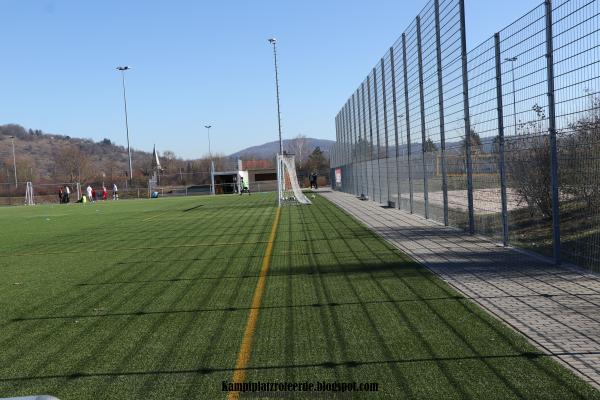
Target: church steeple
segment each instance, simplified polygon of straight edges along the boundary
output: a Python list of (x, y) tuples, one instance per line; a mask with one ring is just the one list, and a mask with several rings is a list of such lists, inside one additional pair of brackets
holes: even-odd
[(153, 151), (152, 162), (151, 166), (153, 170), (157, 171), (161, 171), (162, 169), (158, 155), (155, 145), (154, 144)]

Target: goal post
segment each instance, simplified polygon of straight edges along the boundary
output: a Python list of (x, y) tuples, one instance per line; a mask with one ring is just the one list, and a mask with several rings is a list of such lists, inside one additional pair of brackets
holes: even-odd
[(25, 205), (35, 205), (34, 200), (33, 187), (32, 182), (27, 182), (26, 186), (25, 201)]
[(311, 204), (311, 202), (302, 191), (299, 184), (296, 172), (295, 161), (294, 155), (285, 154), (277, 156), (277, 169), (278, 191), (278, 206), (294, 204)]

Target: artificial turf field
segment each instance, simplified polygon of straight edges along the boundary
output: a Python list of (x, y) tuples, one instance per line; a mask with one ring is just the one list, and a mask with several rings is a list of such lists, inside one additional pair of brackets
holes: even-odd
[[(517, 334), (456, 293), (450, 287), (380, 239), (328, 201), (317, 196), (313, 205), (282, 208), (270, 257), (265, 258), (277, 210), (275, 195), (196, 197), (65, 205), (0, 208), (0, 397), (45, 393), (64, 399), (227, 399), (221, 383), (242, 372), (246, 382), (353, 382), (378, 384), (378, 392), (355, 392), (343, 398), (501, 399), (520, 398), (543, 399), (600, 398), (600, 393), (539, 352)], [(253, 314), (256, 318), (244, 370), (235, 370), (243, 342), (248, 345), (248, 319)], [(302, 393), (287, 393), (288, 398), (332, 398), (332, 393), (302, 397)], [(264, 295), (252, 306), (258, 282), (264, 282)], [(268, 272), (260, 279), (266, 259), (270, 261)]]

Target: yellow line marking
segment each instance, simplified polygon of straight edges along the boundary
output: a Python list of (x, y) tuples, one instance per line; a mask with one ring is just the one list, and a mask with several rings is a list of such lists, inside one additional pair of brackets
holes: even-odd
[[(263, 259), (262, 266), (256, 288), (253, 296), (251, 309), (249, 313), (242, 342), (232, 378), (232, 383), (244, 383), (246, 376), (246, 369), (250, 359), (253, 336), (255, 331), (261, 305), (266, 283), (266, 278), (270, 265), (274, 242), (276, 235), (279, 220), (280, 216), (281, 208), (277, 208), (268, 243)], [(240, 396), (240, 392), (232, 391), (228, 393), (228, 400), (238, 400)]]

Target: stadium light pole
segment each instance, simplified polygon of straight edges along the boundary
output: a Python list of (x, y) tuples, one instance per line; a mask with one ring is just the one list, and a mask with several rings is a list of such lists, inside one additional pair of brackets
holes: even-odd
[(278, 71), (277, 54), (276, 45), (277, 41), (275, 38), (271, 38), (267, 41), (272, 44), (273, 48), (274, 60), (275, 78), (276, 88), (277, 110), (278, 122), (279, 146), (280, 154), (283, 155), (282, 135), (281, 130), (281, 125), (280, 102), (279, 84)]
[(126, 96), (125, 75), (125, 71), (132, 69), (128, 66), (120, 66), (115, 69), (120, 70), (122, 77), (123, 96), (124, 102), (125, 124), (126, 125), (127, 147), (128, 152), (129, 170), (129, 181), (132, 182), (132, 160), (131, 155), (129, 135), (128, 122), (127, 103)]
[(211, 148), (210, 131), (210, 127), (211, 129), (212, 125), (205, 125), (206, 130), (207, 128), (208, 145), (209, 151), (210, 165), (211, 185), (211, 194), (215, 196), (214, 175), (214, 165)]
[(516, 102), (515, 81), (515, 62), (519, 59), (516, 56), (511, 58), (506, 58), (505, 61), (511, 62), (512, 70), (512, 81), (513, 103), (513, 109), (514, 127), (514, 131), (515, 137), (517, 134), (517, 125), (516, 106)]
[[(279, 153), (282, 158), (283, 156), (283, 150), (281, 128), (280, 100), (279, 88), (278, 69), (277, 61), (276, 38), (269, 38), (268, 41), (273, 47), (274, 60), (275, 78), (276, 87), (277, 109), (278, 124), (279, 142)], [(283, 191), (282, 185), (285, 183), (282, 176), (283, 172), (283, 167), (278, 159), (277, 165), (278, 163), (278, 206), (281, 207), (281, 199)]]
[(15, 136), (10, 136), (10, 138), (12, 142), (12, 146), (13, 162), (14, 175), (15, 183), (15, 188), (18, 188), (17, 172), (16, 163), (15, 147), (14, 142)]

